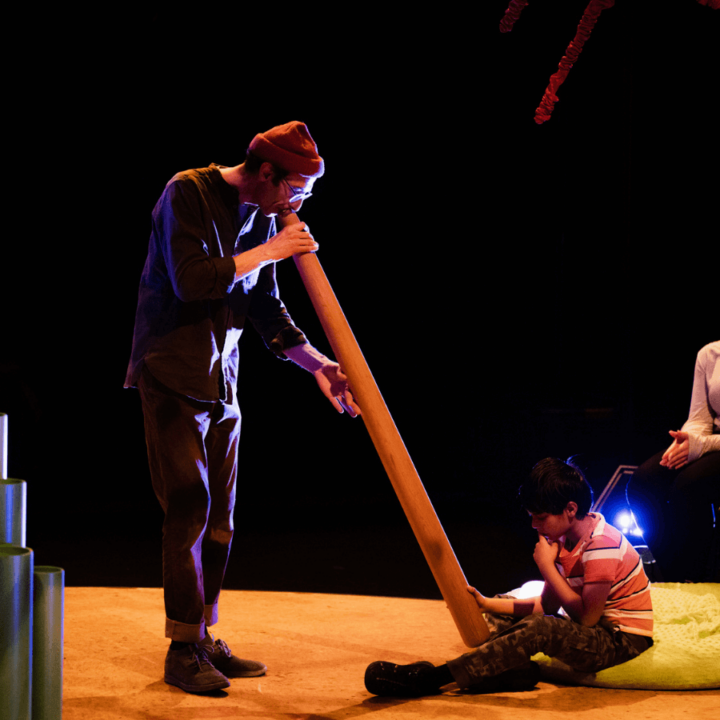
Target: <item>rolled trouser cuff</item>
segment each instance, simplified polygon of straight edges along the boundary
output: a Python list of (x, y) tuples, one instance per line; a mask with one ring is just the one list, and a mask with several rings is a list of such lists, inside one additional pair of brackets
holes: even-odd
[(205, 620), (198, 624), (189, 624), (183, 623), (166, 618), (165, 636), (175, 641), (190, 643), (199, 643), (206, 637)]
[(206, 626), (210, 626), (215, 625), (218, 621), (218, 604), (217, 602), (211, 605), (204, 605), (204, 621)]

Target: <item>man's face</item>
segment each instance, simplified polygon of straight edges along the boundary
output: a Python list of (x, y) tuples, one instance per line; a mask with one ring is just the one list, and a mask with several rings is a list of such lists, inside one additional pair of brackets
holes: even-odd
[[(258, 200), (258, 205), (265, 216), (270, 217), (278, 215), (285, 216), (300, 209), (304, 198), (307, 194), (311, 193), (315, 178), (308, 178), (292, 172), (276, 185), (273, 176), (261, 176), (262, 180)], [(292, 200), (297, 196), (299, 200)]]

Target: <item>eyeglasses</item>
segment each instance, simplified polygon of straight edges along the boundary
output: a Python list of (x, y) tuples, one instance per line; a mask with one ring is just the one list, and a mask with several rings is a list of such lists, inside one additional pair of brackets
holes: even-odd
[(301, 188), (295, 187), (289, 184), (284, 178), (283, 181), (288, 188), (291, 196), (290, 198), (290, 202), (293, 203), (305, 200), (312, 196), (312, 192), (306, 192)]

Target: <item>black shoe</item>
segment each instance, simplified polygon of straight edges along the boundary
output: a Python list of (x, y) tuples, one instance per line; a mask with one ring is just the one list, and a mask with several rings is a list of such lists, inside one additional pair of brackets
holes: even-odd
[(243, 659), (234, 656), (225, 642), (220, 639), (216, 640), (209, 634), (198, 646), (203, 649), (208, 659), (216, 669), (229, 678), (252, 677), (263, 676), (268, 668), (261, 662)]
[(369, 665), (365, 674), (365, 687), (371, 693), (379, 696), (396, 697), (417, 697), (439, 693), (439, 687), (434, 676), (434, 666), (430, 662), (423, 661), (406, 665), (399, 665), (387, 662), (374, 662)]
[(209, 692), (229, 687), (230, 683), (227, 677), (218, 670), (209, 662), (205, 650), (196, 645), (190, 644), (183, 648), (176, 650), (170, 649), (166, 655), (164, 680), (168, 684), (176, 686), (190, 693), (200, 693)]

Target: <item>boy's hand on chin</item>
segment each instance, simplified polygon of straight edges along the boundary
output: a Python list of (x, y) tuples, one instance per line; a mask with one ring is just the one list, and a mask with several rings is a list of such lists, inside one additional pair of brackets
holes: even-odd
[(534, 551), (533, 557), (539, 569), (543, 570), (543, 567), (554, 566), (559, 554), (561, 547), (559, 541), (551, 542), (544, 536), (539, 533), (539, 538)]

